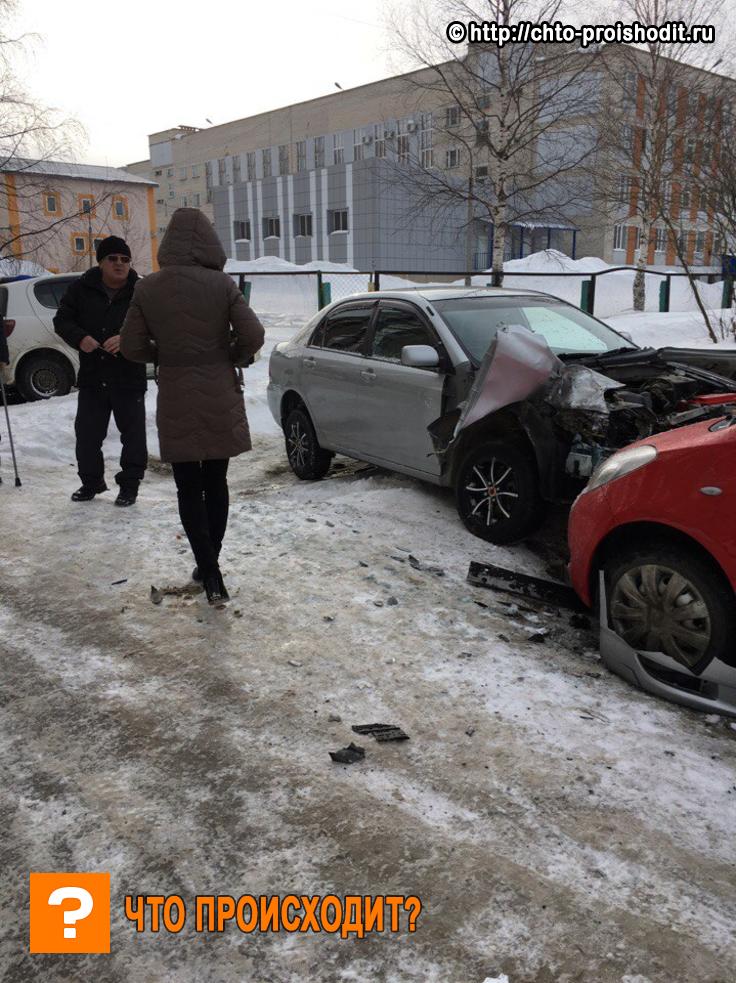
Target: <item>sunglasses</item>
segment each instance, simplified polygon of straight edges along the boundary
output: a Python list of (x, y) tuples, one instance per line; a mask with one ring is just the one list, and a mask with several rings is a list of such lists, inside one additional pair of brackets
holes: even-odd
[(110, 255), (104, 258), (111, 263), (115, 263), (120, 262), (124, 264), (129, 264), (132, 258), (124, 255)]

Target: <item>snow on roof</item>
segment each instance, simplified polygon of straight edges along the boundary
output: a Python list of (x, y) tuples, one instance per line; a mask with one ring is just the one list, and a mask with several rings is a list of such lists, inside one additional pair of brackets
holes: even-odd
[(19, 158), (15, 158), (8, 161), (0, 167), (0, 172), (21, 173), (62, 176), (82, 179), (90, 181), (99, 181), (142, 184), (156, 187), (157, 183), (148, 179), (134, 174), (122, 168), (48, 160), (36, 161)]

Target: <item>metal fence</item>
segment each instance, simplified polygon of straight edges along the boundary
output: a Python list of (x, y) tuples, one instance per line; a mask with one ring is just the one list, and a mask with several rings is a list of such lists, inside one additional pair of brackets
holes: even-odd
[[(312, 315), (331, 302), (359, 292), (430, 285), (492, 286), (492, 274), (462, 271), (416, 271), (382, 270), (366, 272), (304, 270), (283, 272), (243, 272), (231, 274), (253, 308), (262, 313)], [(603, 270), (586, 272), (509, 272), (504, 274), (503, 285), (508, 288), (539, 290), (561, 298), (592, 314), (604, 317), (630, 310), (635, 266), (623, 266)], [(686, 272), (663, 272), (647, 270), (645, 274), (646, 309), (650, 311), (695, 311), (697, 307)], [(698, 290), (706, 309), (732, 308), (735, 283), (731, 277), (717, 282), (714, 273), (695, 274)], [(622, 304), (622, 296), (629, 302)]]

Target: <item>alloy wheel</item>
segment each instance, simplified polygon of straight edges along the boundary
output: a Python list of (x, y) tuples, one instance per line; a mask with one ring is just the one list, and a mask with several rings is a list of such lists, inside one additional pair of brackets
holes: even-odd
[(309, 452), (308, 436), (297, 420), (291, 425), (287, 441), (288, 445), (288, 455), (293, 464), (298, 468), (302, 468), (305, 466)]
[(468, 497), (468, 516), (490, 527), (498, 522), (510, 519), (519, 496), (514, 469), (495, 456), (489, 460), (473, 465), (468, 478), (470, 483), (464, 485), (464, 491)]

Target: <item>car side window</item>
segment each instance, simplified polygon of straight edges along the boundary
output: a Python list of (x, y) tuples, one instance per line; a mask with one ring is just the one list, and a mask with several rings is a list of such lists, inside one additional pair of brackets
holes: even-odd
[(427, 345), (437, 349), (437, 340), (430, 329), (420, 318), (417, 313), (406, 307), (400, 306), (393, 307), (381, 304), (376, 320), (371, 353), (372, 357), (396, 362), (400, 362), (402, 348), (407, 345)]
[(74, 282), (71, 278), (64, 280), (50, 280), (40, 281), (34, 285), (34, 295), (36, 299), (42, 306), (53, 310), (57, 310), (63, 297), (71, 283)]
[(370, 323), (374, 306), (370, 305), (342, 308), (337, 309), (329, 314), (319, 332), (322, 347), (325, 349), (362, 354)]

